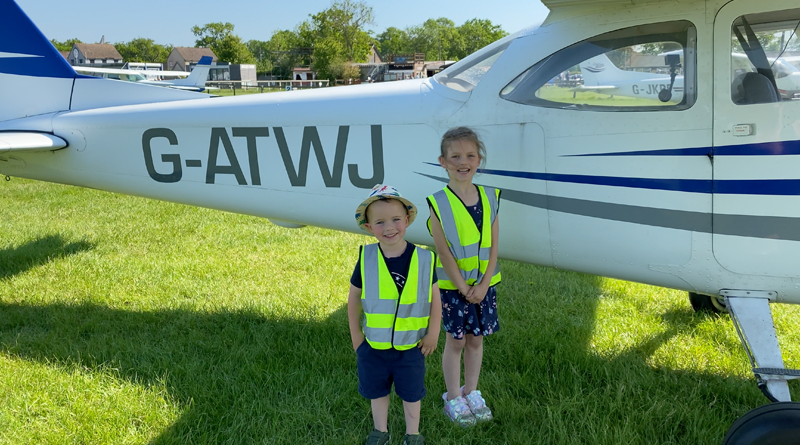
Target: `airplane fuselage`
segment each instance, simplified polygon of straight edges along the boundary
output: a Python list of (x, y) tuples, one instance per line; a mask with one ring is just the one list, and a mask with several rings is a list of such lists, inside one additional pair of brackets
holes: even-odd
[[(460, 84), (474, 80), (435, 78), (308, 91), (65, 110), (0, 123), (0, 130), (51, 132), (69, 142), (67, 149), (41, 153), (0, 153), (0, 173), (81, 186), (265, 217), (278, 221), (358, 232), (352, 215), (369, 188), (378, 183), (394, 185), (426, 214), (425, 198), (448, 183), (438, 161), (440, 135), (453, 126), (466, 125), (478, 130), (488, 149), (487, 167), (474, 182), (502, 188), (500, 257), (713, 295), (724, 289), (763, 289), (777, 292), (777, 301), (800, 303), (800, 270), (793, 266), (800, 258), (800, 133), (800, 103), (795, 101), (742, 105), (731, 102), (731, 23), (740, 15), (796, 7), (792, 2), (733, 0), (710, 21), (703, 1), (677, 7), (671, 1), (623, 8), (597, 4), (589, 15), (569, 15), (569, 8), (555, 10), (541, 27), (528, 29), (479, 52), (449, 69), (452, 73), (500, 47), (502, 53), (472, 88)], [(538, 62), (587, 39), (625, 29), (676, 22), (674, 35), (685, 36), (690, 61), (674, 86), (681, 108), (633, 112), (509, 100), (509, 85)], [(654, 97), (669, 83), (659, 78), (624, 85), (633, 96)], [(407, 231), (411, 242), (432, 245), (423, 217)]]

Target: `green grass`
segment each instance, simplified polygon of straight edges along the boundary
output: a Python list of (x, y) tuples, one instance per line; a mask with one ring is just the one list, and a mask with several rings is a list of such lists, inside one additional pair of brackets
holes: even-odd
[[(15, 179), (0, 186), (0, 444), (220, 444), (361, 443), (371, 427), (369, 403), (358, 395), (355, 360), (348, 334), (345, 300), (358, 245), (370, 241), (367, 237), (313, 228), (289, 231), (262, 219), (65, 186)], [(499, 291), (501, 330), (488, 338), (480, 386), (495, 414), (495, 422), (466, 430), (451, 425), (441, 413), (441, 348), (428, 359), (427, 395), (422, 404), (422, 432), (432, 444), (718, 444), (735, 418), (766, 402), (757, 388), (728, 316), (695, 315), (682, 292), (501, 260), (504, 279)], [(798, 307), (775, 306), (774, 316), (788, 366), (799, 366), (800, 336), (796, 326)], [(397, 445), (403, 432), (401, 403), (394, 397), (389, 422)]]
[(537, 96), (542, 99), (564, 104), (587, 105), (615, 107), (670, 106), (676, 105), (676, 102), (668, 102), (664, 103), (659, 100), (642, 97), (635, 97), (605, 94), (597, 92), (587, 91), (576, 92), (571, 88), (546, 85), (537, 92)]

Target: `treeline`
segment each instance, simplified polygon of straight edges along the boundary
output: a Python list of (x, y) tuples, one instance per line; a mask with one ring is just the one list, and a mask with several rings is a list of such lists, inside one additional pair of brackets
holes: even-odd
[[(399, 55), (425, 53), (427, 60), (457, 60), (507, 35), (501, 27), (483, 19), (471, 19), (459, 26), (447, 18), (430, 19), (419, 25), (401, 29), (390, 27), (380, 34), (375, 34), (367, 27), (375, 24), (372, 7), (361, 1), (340, 0), (327, 9), (312, 15), (293, 29), (276, 31), (267, 41), (253, 40), (244, 43), (234, 32), (234, 25), (230, 23), (210, 23), (203, 26), (194, 26), (191, 31), (197, 37), (196, 46), (211, 48), (221, 62), (256, 64), (258, 75), (269, 74), (289, 79), (295, 66), (310, 66), (318, 73), (318, 77), (327, 79), (358, 77), (359, 73), (353, 62), (367, 62), (372, 44), (384, 55)], [(173, 45), (158, 45), (150, 39), (140, 38), (114, 45), (126, 61), (139, 62), (165, 62)], [(76, 39), (63, 42), (52, 41), (59, 50), (69, 50)]]

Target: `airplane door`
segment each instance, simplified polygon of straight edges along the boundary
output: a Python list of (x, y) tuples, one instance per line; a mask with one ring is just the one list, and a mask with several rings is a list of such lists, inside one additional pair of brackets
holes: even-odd
[(713, 246), (714, 256), (723, 267), (735, 273), (800, 278), (800, 149), (800, 71), (789, 62), (800, 57), (800, 41), (795, 33), (800, 23), (800, 11), (795, 0), (781, 0), (765, 2), (734, 0), (722, 8), (714, 20), (714, 113)]

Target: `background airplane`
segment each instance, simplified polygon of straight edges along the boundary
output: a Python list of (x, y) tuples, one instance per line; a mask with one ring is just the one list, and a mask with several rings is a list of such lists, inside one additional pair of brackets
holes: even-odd
[[(93, 188), (259, 216), (289, 227), (313, 225), (355, 232), (351, 211), (375, 183), (391, 183), (418, 204), (448, 180), (436, 161), (441, 135), (454, 125), (475, 127), (491, 150), (479, 182), (503, 189), (503, 233), (499, 249), (504, 258), (689, 291), (695, 304), (729, 309), (759, 385), (769, 399), (784, 403), (760, 408), (735, 423), (725, 443), (743, 443), (741, 437), (800, 437), (800, 405), (792, 402), (787, 380), (800, 376), (800, 371), (785, 368), (771, 317), (770, 303), (800, 304), (800, 205), (800, 127), (800, 101), (780, 101), (764, 49), (759, 46), (757, 33), (785, 32), (800, 23), (800, 10), (794, 0), (658, 1), (632, 5), (595, 1), (545, 1), (552, 11), (545, 22), (502, 39), (458, 62), (433, 78), (360, 86), (213, 99), (198, 93), (78, 76), (12, 0), (0, 0), (0, 147), (0, 173)], [(549, 80), (603, 51), (666, 42), (683, 47), (683, 92), (666, 101), (633, 109), (617, 101), (578, 102), (551, 87)], [(743, 73), (744, 101), (733, 96), (732, 32), (751, 49), (746, 56), (758, 72)], [(413, 243), (431, 244), (423, 225), (413, 225), (406, 234)]]
[(683, 98), (683, 75), (677, 75), (671, 88), (670, 75), (621, 70), (604, 54), (600, 54), (579, 64), (581, 74), (583, 78), (583, 85), (573, 88), (577, 92), (590, 91), (610, 95), (638, 98), (643, 98), (659, 100), (659, 94), (663, 91), (671, 91), (671, 97), (665, 102), (680, 103)]
[[(136, 82), (143, 84), (200, 92), (208, 89), (205, 84), (208, 77), (208, 73), (210, 69), (212, 58), (204, 55), (190, 73), (173, 71), (163, 71), (149, 70), (145, 71), (126, 69), (117, 69), (81, 66), (77, 66), (73, 67), (76, 72), (83, 73), (87, 75), (109, 79)], [(171, 77), (180, 79), (151, 80), (153, 77)]]
[[(604, 54), (600, 54), (585, 61), (580, 64), (580, 73), (583, 78), (583, 85), (573, 88), (574, 92), (596, 92), (602, 94), (636, 98), (658, 99), (661, 91), (670, 90), (670, 75), (662, 74), (623, 70), (619, 68)], [(800, 98), (800, 70), (783, 58), (771, 61), (771, 66), (780, 96), (784, 99)], [(736, 53), (732, 55), (732, 66), (734, 77), (756, 70), (744, 54)], [(676, 75), (669, 102), (677, 103), (681, 101), (683, 96), (683, 75)], [(734, 90), (741, 85), (741, 79), (732, 86)]]

